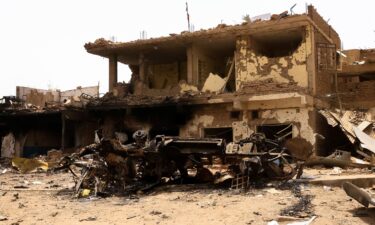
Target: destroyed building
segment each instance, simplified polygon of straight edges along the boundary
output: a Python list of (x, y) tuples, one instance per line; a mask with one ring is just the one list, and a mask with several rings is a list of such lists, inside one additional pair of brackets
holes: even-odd
[[(130, 134), (137, 129), (146, 129), (151, 137), (161, 134), (184, 137), (208, 137), (223, 138), (228, 142), (240, 140), (247, 137), (253, 132), (263, 132), (267, 137), (284, 136), (298, 139), (301, 145), (305, 146), (305, 150), (324, 155), (330, 152), (324, 152), (332, 146), (319, 137), (323, 136), (327, 139), (336, 135), (318, 112), (319, 108), (330, 107), (330, 101), (324, 97), (335, 92), (335, 77), (338, 60), (336, 51), (340, 49), (341, 42), (338, 34), (317, 12), (313, 6), (309, 6), (306, 14), (298, 15), (275, 14), (270, 20), (264, 21), (260, 20), (231, 26), (221, 24), (212, 29), (172, 34), (168, 37), (154, 38), (123, 43), (107, 41), (103, 39), (84, 45), (89, 53), (108, 58), (109, 66), (109, 88), (110, 94), (100, 101), (92, 102), (87, 106), (88, 110), (96, 112), (102, 116), (104, 135), (112, 135), (116, 130)], [(117, 83), (117, 63), (128, 64), (133, 74), (130, 83), (125, 85)]]
[[(259, 19), (236, 25), (219, 24), (216, 28), (170, 35), (166, 37), (143, 39), (127, 42), (116, 42), (100, 39), (86, 44), (85, 48), (88, 52), (108, 59), (109, 92), (103, 97), (88, 95), (84, 104), (67, 105), (52, 112), (49, 107), (38, 115), (49, 116), (55, 123), (52, 129), (50, 122), (46, 122), (46, 130), (56, 141), (49, 147), (65, 149), (81, 147), (94, 142), (94, 131), (100, 129), (104, 137), (113, 138), (116, 132), (126, 133), (131, 143), (133, 133), (138, 130), (147, 130), (150, 139), (160, 134), (185, 138), (222, 138), (226, 143), (239, 141), (248, 137), (255, 132), (262, 132), (269, 138), (287, 138), (290, 146), (298, 146), (298, 150), (295, 154), (305, 158), (312, 154), (325, 156), (331, 154), (337, 147), (350, 143), (339, 127), (332, 127), (319, 110), (332, 108), (370, 110), (373, 100), (362, 93), (374, 91), (371, 75), (375, 70), (371, 61), (373, 52), (369, 50), (340, 51), (341, 43), (339, 35), (319, 14), (311, 4), (304, 14), (291, 15), (286, 12), (274, 15), (268, 20)], [(9, 111), (3, 111), (1, 124), (3, 137), (7, 135), (10, 127), (22, 127), (21, 120), (30, 121), (29, 117), (14, 109)], [(130, 83), (118, 82), (118, 63), (128, 65), (132, 72)], [(40, 98), (31, 92), (25, 98), (39, 98), (38, 102), (46, 107), (48, 96)], [(24, 143), (22, 131), (14, 131), (16, 142)], [(20, 88), (16, 95), (23, 93)], [(34, 110), (26, 115), (34, 114)], [(10, 116), (17, 119), (9, 120)]]
[[(343, 98), (343, 102), (345, 108), (350, 109), (362, 109), (366, 110), (370, 109), (374, 107), (375, 95), (375, 49), (353, 49), (349, 50), (343, 51), (343, 57), (341, 57), (342, 62), (341, 67), (338, 71), (338, 91), (339, 95)], [(372, 121), (375, 118), (371, 118)]]
[[(64, 91), (56, 90), (47, 90), (16, 86), (16, 96), (6, 96), (1, 99), (0, 108), (0, 120), (1, 152), (0, 156), (11, 158), (15, 156), (24, 157), (32, 157), (41, 154), (45, 154), (52, 149), (62, 149), (74, 151), (77, 147), (84, 146), (91, 143), (94, 136), (93, 132), (96, 128), (96, 123), (92, 124), (88, 119), (82, 120), (85, 117), (82, 108), (90, 99), (99, 97), (99, 86), (85, 87), (77, 87), (76, 89)], [(81, 135), (91, 131), (91, 139), (90, 134)]]

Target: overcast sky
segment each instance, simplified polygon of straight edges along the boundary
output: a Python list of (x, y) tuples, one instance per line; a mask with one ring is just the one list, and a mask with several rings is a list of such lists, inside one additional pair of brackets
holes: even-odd
[[(170, 33), (179, 33), (187, 28), (185, 5), (186, 0), (138, 0), (134, 1), (114, 0), (0, 0), (0, 96), (7, 95), (15, 95), (16, 85), (43, 88), (73, 89), (79, 86), (88, 86), (95, 85), (100, 81), (101, 93), (106, 92), (108, 84), (107, 77), (108, 63), (105, 59), (87, 53), (83, 46), (86, 42), (92, 42), (101, 37), (108, 39), (113, 35), (118, 42), (139, 39), (141, 31), (146, 31), (148, 38), (168, 35)], [(252, 16), (268, 13), (279, 13), (288, 9), (297, 2), (294, 12), (304, 14), (306, 4), (312, 3), (318, 11), (339, 33), (345, 49), (358, 48), (375, 48), (375, 20), (373, 14), (375, 0), (344, 1), (336, 0), (313, 0), (309, 1), (287, 0), (226, 0), (188, 0), (190, 16), (196, 30), (213, 27), (220, 23), (233, 24), (242, 22), (242, 16), (248, 14)], [(129, 73), (127, 69), (121, 66), (119, 70), (119, 81), (128, 79)]]

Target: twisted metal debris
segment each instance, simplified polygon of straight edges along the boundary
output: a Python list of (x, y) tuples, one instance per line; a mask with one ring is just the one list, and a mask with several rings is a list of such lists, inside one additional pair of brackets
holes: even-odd
[(234, 180), (240, 178), (246, 181), (241, 187), (247, 188), (250, 180), (261, 178), (284, 180), (291, 179), (297, 172), (298, 165), (295, 160), (281, 144), (282, 140), (271, 140), (266, 138), (264, 134), (254, 133), (250, 137), (236, 143), (232, 142), (226, 145), (225, 140), (216, 138), (184, 138), (159, 135), (149, 141), (146, 131), (135, 131), (133, 136), (134, 142), (129, 144), (124, 144), (118, 139), (102, 139), (96, 143), (82, 148), (79, 152), (63, 158), (55, 170), (68, 169), (74, 175), (76, 196), (91, 194), (96, 195), (107, 195), (117, 193), (128, 193), (147, 190), (157, 185), (166, 183), (201, 182), (222, 183)]

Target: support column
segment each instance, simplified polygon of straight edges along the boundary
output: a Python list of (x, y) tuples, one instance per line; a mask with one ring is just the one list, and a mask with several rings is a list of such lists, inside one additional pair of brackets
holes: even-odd
[(117, 60), (117, 56), (112, 56), (110, 57), (109, 58), (109, 92), (112, 92), (114, 87), (116, 86), (118, 77)]
[(143, 83), (145, 81), (146, 67), (144, 60), (144, 56), (143, 53), (140, 53), (139, 58), (139, 77), (141, 82)]

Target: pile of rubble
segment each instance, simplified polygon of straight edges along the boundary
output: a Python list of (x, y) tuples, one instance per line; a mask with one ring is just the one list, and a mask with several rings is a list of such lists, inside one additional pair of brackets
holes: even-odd
[(337, 163), (342, 164), (347, 166), (362, 167), (366, 167), (373, 166), (375, 162), (375, 128), (373, 120), (370, 113), (358, 111), (325, 110), (321, 110), (320, 112), (327, 120), (328, 124), (334, 127), (339, 127), (353, 146), (355, 155), (362, 159), (351, 157), (352, 152), (338, 150), (327, 159), (333, 159), (337, 161)]

